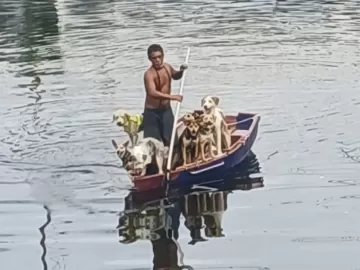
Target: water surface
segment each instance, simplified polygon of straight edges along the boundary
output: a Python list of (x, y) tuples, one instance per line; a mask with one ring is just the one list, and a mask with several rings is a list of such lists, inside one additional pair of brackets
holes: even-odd
[[(220, 265), (237, 269), (321, 269), (348, 270), (360, 269), (358, 216), (360, 144), (359, 40), (360, 36), (360, 1), (163, 1), (97, 1), (89, 0), (57, 1), (5, 0), (0, 2), (0, 95), (0, 113), (3, 120), (0, 132), (0, 263), (7, 269), (44, 269), (45, 260), (49, 269), (150, 269), (152, 265), (151, 245), (145, 241), (126, 246), (119, 244), (116, 229), (118, 212), (122, 210), (129, 182), (112, 149), (111, 139), (123, 140), (126, 136), (111, 122), (113, 110), (120, 108), (141, 113), (144, 97), (142, 75), (147, 66), (146, 49), (152, 42), (162, 43), (166, 52), (166, 60), (177, 68), (184, 61), (187, 45), (192, 48), (182, 111), (198, 108), (202, 96), (212, 92), (220, 97), (220, 106), (229, 114), (243, 110), (258, 112), (262, 117), (259, 135), (253, 149), (261, 163), (266, 186), (262, 189), (236, 193), (229, 197), (229, 208), (224, 217), (226, 237), (191, 246), (187, 244), (189, 235), (180, 233), (179, 241), (183, 247), (187, 262), (197, 269), (220, 269)], [(27, 86), (36, 75), (41, 78), (40, 97), (29, 90)], [(43, 245), (41, 231), (47, 234)], [(178, 83), (174, 83), (173, 89), (178, 89)]]

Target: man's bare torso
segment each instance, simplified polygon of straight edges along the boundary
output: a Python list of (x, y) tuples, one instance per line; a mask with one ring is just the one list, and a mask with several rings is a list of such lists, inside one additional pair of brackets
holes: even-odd
[[(151, 75), (150, 76), (150, 77), (153, 81), (156, 87), (156, 90), (166, 94), (170, 94), (171, 92), (171, 71), (170, 66), (166, 63), (164, 63), (162, 68), (161, 68), (157, 70), (155, 68), (151, 67), (145, 72)], [(149, 108), (153, 109), (158, 108), (165, 108), (169, 106), (170, 100), (161, 100), (150, 97), (147, 93), (145, 101), (145, 108)]]

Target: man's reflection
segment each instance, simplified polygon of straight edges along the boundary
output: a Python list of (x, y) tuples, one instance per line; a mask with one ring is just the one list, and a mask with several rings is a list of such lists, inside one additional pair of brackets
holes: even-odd
[(160, 237), (158, 240), (151, 241), (152, 244), (154, 257), (153, 258), (153, 270), (167, 269), (171, 270), (179, 269), (178, 260), (178, 252), (182, 253), (181, 249), (179, 252), (178, 248), (177, 241), (179, 237), (179, 231), (181, 210), (180, 207), (179, 202), (176, 202), (170, 206), (172, 207), (165, 209), (169, 217), (170, 224), (161, 229), (157, 231)]
[[(170, 203), (165, 200), (161, 200), (142, 209), (125, 209), (125, 215), (120, 218), (118, 227), (119, 231), (119, 235), (122, 239), (119, 241), (122, 243), (132, 243), (138, 240), (143, 239), (150, 240), (153, 248), (153, 269), (159, 270), (172, 269), (192, 269), (191, 267), (183, 266), (183, 254), (180, 246), (178, 242), (181, 210), (180, 201), (175, 201)], [(134, 205), (131, 201), (131, 196), (128, 196), (125, 201), (126, 206)], [(178, 264), (179, 258), (181, 266)]]

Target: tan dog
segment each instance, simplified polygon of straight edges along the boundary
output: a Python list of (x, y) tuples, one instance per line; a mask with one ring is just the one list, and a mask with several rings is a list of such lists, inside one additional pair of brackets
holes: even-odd
[(188, 113), (183, 118), (183, 122), (185, 126), (185, 129), (181, 137), (181, 149), (182, 153), (183, 165), (181, 166), (186, 166), (188, 159), (190, 164), (193, 160), (193, 158), (197, 158), (198, 156), (199, 150), (199, 126), (195, 121), (195, 120), (194, 116)]
[(142, 127), (143, 117), (142, 115), (131, 115), (126, 112), (122, 110), (118, 110), (114, 112), (113, 117), (113, 122), (116, 121), (116, 125), (124, 128), (124, 132), (128, 134), (133, 147), (137, 144), (138, 140), (138, 134), (141, 130)]
[[(215, 143), (214, 136), (214, 127), (215, 119), (213, 115), (209, 114), (205, 114), (202, 118), (202, 120), (200, 124), (199, 135), (199, 140), (200, 154), (201, 160), (206, 161), (211, 159), (215, 157), (214, 154), (212, 145), (216, 144)], [(206, 152), (208, 153), (210, 157), (206, 159), (206, 155), (205, 151)], [(216, 151), (218, 150), (217, 148)]]
[(202, 99), (201, 104), (202, 108), (205, 115), (210, 115), (214, 117), (214, 125), (215, 143), (217, 154), (218, 155), (222, 154), (222, 126), (225, 121), (223, 112), (218, 107), (219, 102), (220, 98), (213, 96), (206, 96)]
[(202, 117), (203, 119), (204, 113), (201, 111), (194, 111), (192, 114), (192, 115), (194, 118), (196, 123), (198, 123), (198, 124), (202, 122)]

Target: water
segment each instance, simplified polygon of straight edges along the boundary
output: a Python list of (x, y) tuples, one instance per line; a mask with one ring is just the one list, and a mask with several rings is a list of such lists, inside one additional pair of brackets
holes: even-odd
[[(111, 121), (113, 110), (120, 108), (141, 113), (144, 95), (142, 76), (147, 66), (146, 47), (153, 42), (162, 43), (166, 52), (166, 60), (177, 68), (184, 61), (187, 45), (192, 47), (182, 112), (198, 107), (203, 94), (214, 93), (220, 97), (220, 106), (229, 114), (243, 110), (259, 112), (262, 117), (258, 138), (253, 149), (260, 161), (266, 188), (232, 194), (223, 224), (227, 237), (189, 246), (188, 234), (180, 234), (179, 241), (186, 255), (186, 261), (198, 269), (219, 269), (220, 265), (241, 269), (360, 269), (358, 216), (360, 144), (358, 133), (360, 129), (359, 55), (360, 1), (179, 1), (96, 1), (88, 0), (58, 1), (2, 0), (0, 4), (0, 92), (0, 111), (2, 122), (0, 152), (0, 266), (7, 269), (44, 269), (44, 260), (48, 269), (150, 269), (152, 265), (151, 245), (144, 241), (125, 246), (119, 243), (116, 229), (118, 212), (122, 210), (129, 183), (113, 151), (110, 140), (126, 138)], [(36, 74), (42, 79), (40, 99), (26, 87)], [(50, 216), (52, 220), (45, 229), (46, 241), (42, 246), (40, 229)]]

